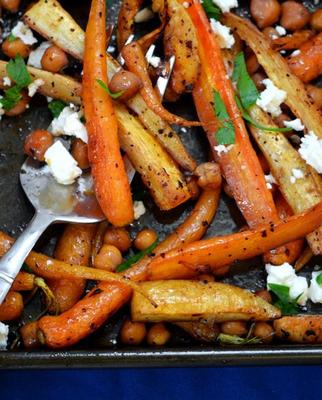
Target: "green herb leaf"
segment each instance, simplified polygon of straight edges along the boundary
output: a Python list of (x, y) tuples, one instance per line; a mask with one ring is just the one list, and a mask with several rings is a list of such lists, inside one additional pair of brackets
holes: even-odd
[(124, 92), (125, 91), (120, 91), (116, 93), (112, 93), (108, 87), (102, 80), (96, 79), (97, 83), (107, 92), (112, 99), (118, 99)]
[(214, 111), (217, 118), (221, 125), (216, 133), (216, 140), (219, 145), (229, 145), (235, 143), (235, 130), (233, 124), (230, 119), (224, 103), (221, 98), (220, 93), (214, 90)]
[(32, 81), (23, 59), (20, 55), (17, 55), (14, 60), (12, 59), (8, 62), (7, 67), (6, 69), (9, 76), (20, 88), (21, 89), (28, 86)]
[(4, 110), (8, 111), (12, 109), (19, 101), (22, 97), (21, 91), (20, 87), (16, 86), (14, 86), (4, 91), (4, 97), (0, 99), (0, 102)]
[(62, 101), (58, 100), (52, 100), (48, 105), (48, 107), (52, 114), (54, 118), (58, 118), (63, 109), (68, 105)]
[(257, 337), (247, 338), (243, 338), (239, 336), (220, 333), (217, 338), (218, 341), (222, 344), (240, 345), (251, 344), (261, 343), (261, 339)]
[(208, 17), (208, 18), (212, 18), (216, 20), (219, 20), (221, 16), (221, 10), (215, 5), (214, 4), (212, 0), (203, 0), (202, 5)]
[(320, 273), (316, 278), (316, 282), (320, 285), (322, 285), (322, 273)]
[(301, 294), (295, 299), (290, 299), (289, 292), (289, 287), (287, 286), (276, 284), (270, 283), (269, 285), (268, 283), (269, 290), (273, 292), (277, 299), (277, 300), (274, 304), (274, 306), (278, 307), (281, 311), (283, 315), (291, 315), (298, 314), (300, 311), (299, 307), (297, 303), (298, 299), (300, 298), (302, 294)]
[(10, 41), (8, 42), (12, 42), (16, 40), (17, 39), (16, 36), (11, 33), (10, 34), (7, 39)]
[(155, 242), (146, 249), (141, 251), (137, 253), (121, 264), (117, 267), (116, 272), (122, 272), (126, 270), (132, 266), (130, 265), (132, 265), (137, 262), (145, 256), (148, 255), (150, 255), (157, 245), (158, 244), (158, 240), (155, 241)]

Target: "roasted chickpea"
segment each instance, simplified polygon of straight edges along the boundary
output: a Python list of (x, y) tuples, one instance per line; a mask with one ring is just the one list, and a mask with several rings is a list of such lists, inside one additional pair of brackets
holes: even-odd
[(155, 231), (151, 229), (144, 229), (138, 233), (134, 241), (134, 246), (139, 250), (144, 250), (146, 249), (154, 243), (157, 239), (157, 235)]
[(312, 14), (310, 23), (312, 28), (313, 29), (320, 32), (321, 30), (322, 32), (322, 9), (319, 9)]
[(35, 322), (31, 322), (27, 323), (21, 327), (20, 332), (24, 347), (28, 349), (34, 349), (39, 347), (40, 343), (37, 335), (38, 327), (38, 321), (33, 321)]
[(221, 325), (221, 332), (230, 335), (234, 335), (241, 336), (246, 335), (248, 331), (247, 327), (246, 322), (242, 321), (230, 321), (226, 322), (223, 322)]
[(119, 97), (120, 100), (127, 100), (134, 96), (138, 92), (142, 86), (141, 80), (133, 73), (128, 71), (123, 70), (116, 73), (112, 78), (109, 84), (109, 88), (113, 94), (114, 93), (123, 92), (122, 96)]
[(263, 289), (263, 290), (256, 291), (255, 294), (260, 297), (264, 300), (268, 302), (268, 303), (272, 303), (272, 299), (271, 295), (268, 290)]
[(153, 325), (152, 325), (147, 334), (147, 342), (149, 345), (160, 346), (165, 345), (169, 340), (171, 336), (170, 332), (169, 331), (164, 324), (165, 323), (157, 323)]
[(122, 257), (121, 253), (117, 247), (110, 245), (104, 244), (94, 259), (94, 263), (93, 263), (95, 268), (103, 269), (111, 271), (115, 271), (116, 267), (122, 263)]
[(216, 189), (220, 187), (222, 182), (222, 180), (220, 168), (218, 164), (213, 162), (207, 162), (202, 164), (201, 164), (195, 169), (194, 173), (198, 178), (198, 184), (201, 188), (206, 189)]
[(290, 31), (294, 31), (302, 29), (310, 20), (310, 13), (302, 4), (295, 1), (287, 1), (282, 4), (282, 11), (280, 23), (284, 28)]
[(259, 28), (264, 28), (272, 25), (278, 21), (280, 14), (281, 10), (281, 6), (277, 0), (251, 0), (250, 6), (250, 10), (252, 18), (254, 19), (256, 23)]
[(19, 8), (21, 0), (1, 0), (0, 3), (0, 4), (5, 10), (15, 13), (13, 12), (17, 12)]
[(10, 116), (16, 116), (22, 114), (29, 106), (29, 100), (30, 100), (28, 96), (24, 91), (22, 94), (22, 99), (18, 101), (16, 105), (11, 109), (5, 112), (5, 115)]
[(255, 54), (251, 54), (246, 60), (246, 66), (249, 74), (251, 75), (255, 73), (259, 68), (260, 66), (258, 62), (257, 58)]
[(105, 233), (103, 241), (106, 244), (112, 245), (118, 248), (123, 253), (128, 251), (131, 246), (131, 239), (129, 234), (127, 230), (123, 228), (115, 228), (111, 227), (113, 228), (108, 228)]
[(46, 50), (41, 60), (41, 64), (44, 70), (55, 73), (58, 72), (68, 65), (68, 59), (66, 53), (60, 48), (54, 45), (46, 49)]
[(48, 131), (39, 129), (34, 131), (27, 136), (25, 140), (24, 147), (24, 152), (29, 156), (39, 161), (44, 161), (44, 155), (47, 150), (53, 143), (53, 137)]
[(126, 320), (122, 326), (120, 333), (120, 337), (121, 341), (123, 344), (132, 345), (137, 345), (141, 344), (144, 340), (146, 336), (146, 327), (144, 323), (140, 322), (133, 322), (129, 320)]
[(274, 330), (272, 326), (265, 322), (257, 322), (253, 330), (253, 336), (257, 337), (261, 339), (263, 343), (270, 343), (273, 339), (274, 334)]
[(265, 89), (265, 84), (264, 86), (263, 81), (266, 77), (265, 73), (261, 72), (257, 72), (252, 75), (252, 78), (255, 84), (257, 89), (261, 91)]
[(322, 88), (312, 85), (307, 85), (306, 87), (308, 94), (313, 101), (317, 106), (318, 108), (322, 109)]
[(88, 149), (88, 145), (85, 143), (80, 139), (75, 139), (72, 144), (71, 151), (71, 153), (74, 158), (77, 162), (79, 166), (81, 169), (85, 169), (89, 168)]
[(2, 50), (5, 55), (10, 58), (15, 58), (15, 56), (19, 54), (22, 58), (26, 58), (29, 56), (30, 52), (30, 47), (23, 42), (20, 38), (17, 38), (11, 41), (8, 37), (3, 43), (2, 46)]

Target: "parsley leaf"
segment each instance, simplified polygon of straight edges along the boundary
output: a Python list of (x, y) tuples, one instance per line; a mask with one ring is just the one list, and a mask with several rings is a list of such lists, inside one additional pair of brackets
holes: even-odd
[(158, 240), (155, 241), (155, 242), (151, 244), (148, 248), (137, 253), (121, 264), (117, 267), (116, 272), (122, 272), (126, 270), (132, 266), (135, 263), (142, 259), (144, 256), (149, 255), (150, 255), (157, 245), (158, 244)]
[(274, 306), (278, 307), (281, 311), (283, 316), (284, 315), (291, 315), (298, 314), (300, 311), (297, 301), (301, 296), (303, 294), (301, 294), (295, 299), (290, 299), (289, 292), (289, 287), (287, 286), (271, 283), (269, 285), (268, 283), (269, 290), (273, 292), (277, 299), (277, 300), (274, 304)]
[(96, 79), (97, 83), (107, 92), (112, 99), (118, 99), (124, 92), (125, 91), (120, 91), (116, 93), (112, 93), (108, 87), (102, 80)]
[(320, 285), (322, 285), (322, 273), (320, 273), (316, 278), (316, 282)]
[(8, 62), (7, 67), (7, 72), (9, 76), (21, 89), (28, 86), (32, 81), (23, 59), (20, 55), (17, 55), (14, 60), (12, 59)]
[(208, 18), (212, 18), (216, 20), (219, 20), (221, 16), (221, 10), (215, 5), (214, 5), (212, 0), (203, 0), (202, 5), (206, 14), (207, 14)]
[(63, 109), (68, 105), (62, 101), (58, 100), (52, 100), (48, 105), (48, 107), (52, 114), (54, 118), (58, 118)]
[(10, 34), (7, 39), (10, 41), (8, 42), (12, 42), (16, 40), (17, 39), (15, 35), (12, 34), (14, 33), (10, 33)]
[(12, 109), (19, 101), (22, 98), (21, 91), (20, 87), (16, 86), (14, 86), (4, 91), (4, 97), (0, 99), (0, 102), (4, 110), (8, 111)]
[(230, 119), (224, 103), (221, 98), (220, 93), (214, 90), (214, 111), (217, 118), (221, 125), (216, 133), (216, 140), (219, 145), (229, 145), (235, 143), (235, 132), (233, 124)]

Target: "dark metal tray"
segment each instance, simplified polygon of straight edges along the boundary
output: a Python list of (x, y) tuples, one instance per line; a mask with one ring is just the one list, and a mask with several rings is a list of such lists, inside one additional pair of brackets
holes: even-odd
[[(188, 366), (242, 365), (292, 364), (317, 364), (322, 362), (322, 346), (314, 345), (299, 346), (278, 344), (242, 347), (222, 347), (200, 344), (192, 340), (186, 335), (174, 327), (170, 344), (159, 349), (145, 347), (135, 348), (125, 348), (117, 343), (118, 332), (128, 310), (121, 310), (98, 331), (71, 350), (61, 351), (52, 351), (48, 350), (27, 352), (16, 349), (0, 353), (0, 368), (23, 368), (92, 367), (127, 367)], [(24, 159), (22, 148), (24, 138), (34, 128), (47, 128), (51, 118), (47, 107), (41, 98), (36, 98), (28, 112), (17, 118), (12, 119), (4, 118), (0, 123), (0, 229), (14, 236), (18, 236), (31, 218), (33, 210), (27, 201), (19, 185), (18, 176), (20, 167)], [(162, 213), (156, 209), (147, 195), (144, 199), (148, 212), (131, 228), (133, 233), (145, 226), (150, 226), (157, 230), (161, 239), (182, 222), (192, 206), (192, 203), (168, 213)], [(234, 265), (232, 274), (223, 281), (253, 290), (265, 287), (265, 274), (261, 265), (261, 260), (259, 258)], [(207, 236), (226, 234), (239, 229), (244, 223), (242, 216), (231, 201), (223, 196), (215, 219), (208, 231)], [(185, 144), (198, 161), (206, 160), (206, 143), (202, 132), (192, 129), (181, 135)], [(89, 0), (78, 2), (65, 0), (63, 4), (83, 27), (88, 15)], [(14, 340), (15, 334), (21, 323), (32, 319), (39, 314), (41, 303), (39, 297), (35, 297), (27, 306), (20, 322), (11, 325), (10, 341)], [(61, 230), (61, 226), (54, 226), (47, 230), (37, 245), (37, 249), (48, 253), (52, 251), (57, 236)], [(186, 96), (176, 107), (175, 111), (185, 116), (193, 117), (191, 100)], [(111, 6), (109, 20), (113, 22), (117, 14), (118, 2)], [(314, 264), (321, 265), (321, 260), (315, 259), (301, 274), (308, 274)], [(308, 308), (308, 312), (322, 313), (322, 307)], [(244, 2), (245, 6), (240, 7), (239, 12), (246, 15), (248, 2)], [(5, 23), (9, 25), (14, 21), (5, 17)], [(140, 186), (138, 179), (133, 186)], [(312, 2), (304, 2), (312, 7)], [(76, 64), (70, 68), (77, 68)]]

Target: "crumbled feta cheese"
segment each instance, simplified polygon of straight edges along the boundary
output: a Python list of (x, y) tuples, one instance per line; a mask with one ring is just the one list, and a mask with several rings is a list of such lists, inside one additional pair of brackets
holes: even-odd
[(301, 53), (301, 51), (299, 50), (295, 50), (291, 53), (290, 57), (294, 57), (300, 55)]
[(181, 127), (180, 130), (182, 133), (186, 133), (187, 132), (187, 128), (183, 127)]
[(115, 46), (108, 46), (107, 52), (108, 51), (109, 53), (113, 53), (116, 49)]
[(269, 174), (267, 175), (265, 175), (265, 181), (270, 184), (277, 184), (277, 183), (273, 175)]
[(283, 123), (285, 127), (290, 128), (296, 131), (301, 131), (305, 128), (300, 119), (297, 118), (297, 119), (289, 121), (284, 121)]
[(36, 43), (37, 43), (37, 39), (33, 36), (33, 33), (29, 27), (23, 23), (24, 22), (19, 21), (16, 26), (12, 29), (12, 33), (16, 38), (20, 38), (26, 45), (32, 45)]
[(153, 57), (150, 57), (148, 61), (150, 62), (148, 63), (154, 67), (154, 68), (158, 68), (160, 66), (161, 62), (161, 58), (156, 56), (151, 56)]
[(49, 167), (50, 171), (58, 183), (63, 185), (67, 185), (71, 184), (82, 174), (82, 170), (78, 167), (76, 161), (66, 149), (58, 139), (53, 145), (49, 147), (45, 154), (45, 160)]
[(42, 43), (34, 50), (32, 51), (31, 52), (28, 59), (27, 64), (33, 67), (41, 69), (42, 68), (41, 61), (44, 54), (48, 47), (49, 48), (51, 45), (51, 43), (47, 41), (46, 41)]
[(280, 54), (283, 55), (287, 54), (286, 53), (286, 50), (280, 50)]
[(275, 28), (275, 29), (279, 36), (285, 36), (287, 32), (286, 31), (284, 27), (277, 25)]
[(43, 79), (37, 79), (32, 82), (32, 83), (28, 85), (28, 95), (29, 97), (33, 97), (36, 93), (40, 86), (41, 86), (45, 83)]
[(49, 128), (53, 135), (57, 136), (61, 135), (74, 136), (80, 139), (87, 144), (88, 138), (87, 131), (85, 125), (81, 122), (80, 117), (81, 117), (80, 113), (73, 108), (66, 106), (62, 111), (58, 117), (53, 119), (50, 128)]
[(266, 185), (267, 189), (272, 190), (273, 187), (271, 183), (267, 182), (266, 181)]
[(8, 76), (4, 76), (6, 77), (3, 77), (3, 85), (6, 86), (11, 86), (11, 80)]
[(134, 219), (136, 220), (140, 218), (141, 216), (145, 214), (146, 210), (144, 205), (142, 201), (134, 201), (133, 207), (134, 209)]
[(210, 20), (212, 30), (216, 35), (218, 38), (220, 47), (224, 49), (225, 48), (232, 48), (235, 42), (234, 36), (230, 33), (230, 28), (224, 25), (212, 18)]
[(282, 111), (280, 106), (285, 100), (287, 96), (286, 92), (276, 87), (270, 79), (265, 79), (261, 82), (267, 87), (264, 91), (260, 93), (260, 97), (257, 99), (256, 104), (265, 111), (269, 113), (273, 116), (276, 117), (280, 115)]
[(213, 3), (218, 6), (221, 10), (223, 12), (229, 12), (230, 10), (230, 9), (238, 7), (238, 0), (213, 0)]
[(9, 327), (3, 323), (1, 321), (0, 324), (0, 350), (6, 350), (8, 341)]
[(317, 271), (319, 272), (312, 272), (312, 276), (310, 281), (310, 285), (308, 293), (309, 299), (314, 303), (322, 303), (322, 286), (320, 286), (316, 280), (317, 276), (319, 276), (322, 272), (322, 271)]
[(54, 99), (52, 97), (46, 96), (47, 102), (49, 103)]
[(301, 139), (301, 144), (299, 149), (299, 153), (302, 159), (304, 159), (308, 165), (312, 166), (318, 173), (322, 173), (322, 139), (320, 139), (315, 135), (313, 131), (311, 131)]
[(303, 306), (305, 305), (308, 299), (308, 285), (307, 281), (305, 277), (297, 276), (296, 277), (290, 287), (289, 294), (289, 295), (291, 299), (294, 299), (298, 298), (297, 303)]
[(299, 179), (304, 178), (304, 174), (303, 174), (302, 170), (294, 168), (292, 170), (292, 175), (290, 177), (290, 181), (293, 185), (295, 183), (297, 179)]
[(222, 153), (228, 153), (231, 149), (234, 146), (232, 145), (227, 146), (225, 145), (216, 145), (218, 146), (214, 146), (214, 149), (218, 154), (220, 157)]
[(153, 11), (149, 8), (147, 7), (142, 9), (135, 15), (134, 20), (134, 22), (139, 23), (145, 22), (150, 20), (153, 19), (154, 15)]

